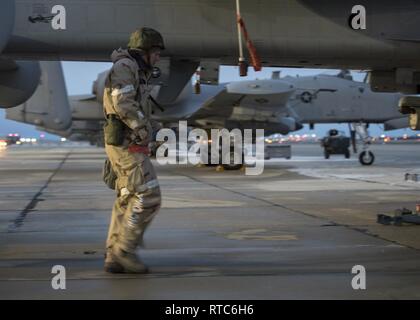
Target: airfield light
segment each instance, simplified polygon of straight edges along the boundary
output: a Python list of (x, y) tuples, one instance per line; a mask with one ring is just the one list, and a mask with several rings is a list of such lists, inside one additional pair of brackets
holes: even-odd
[(68, 140), (65, 138), (61, 138), (61, 142), (66, 142)]

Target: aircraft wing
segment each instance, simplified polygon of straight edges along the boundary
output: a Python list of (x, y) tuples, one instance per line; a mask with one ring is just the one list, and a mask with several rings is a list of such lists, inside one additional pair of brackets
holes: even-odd
[(279, 120), (279, 117), (285, 116), (288, 111), (287, 103), (290, 97), (295, 90), (293, 85), (287, 82), (279, 80), (256, 80), (252, 81), (248, 81), (232, 82), (226, 85), (215, 95), (203, 102), (201, 106), (195, 113), (191, 115), (190, 119), (194, 120), (205, 119), (229, 119), (233, 121), (262, 121), (275, 122)]

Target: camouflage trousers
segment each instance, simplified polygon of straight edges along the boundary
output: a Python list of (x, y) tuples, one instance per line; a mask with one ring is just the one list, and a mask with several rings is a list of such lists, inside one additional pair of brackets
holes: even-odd
[(143, 235), (160, 208), (161, 202), (161, 193), (157, 177), (152, 164), (148, 156), (141, 153), (130, 153), (127, 148), (106, 145), (106, 152), (112, 165), (112, 167), (117, 176), (116, 185), (117, 197), (113, 206), (112, 214), (106, 246), (108, 250), (116, 246), (127, 252), (135, 252), (136, 248), (142, 244)]

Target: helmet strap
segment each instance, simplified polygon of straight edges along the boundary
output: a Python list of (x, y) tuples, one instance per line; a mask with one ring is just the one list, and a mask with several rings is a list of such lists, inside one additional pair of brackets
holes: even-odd
[(149, 71), (153, 69), (152, 68), (150, 65), (150, 56), (148, 51), (139, 50), (135, 49), (129, 49), (128, 51), (130, 55), (131, 56), (135, 59), (141, 70)]

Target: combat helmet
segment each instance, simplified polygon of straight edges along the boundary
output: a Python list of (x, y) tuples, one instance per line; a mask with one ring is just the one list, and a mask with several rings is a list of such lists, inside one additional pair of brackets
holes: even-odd
[(161, 34), (157, 31), (151, 28), (144, 27), (136, 30), (130, 35), (130, 39), (128, 45), (128, 49), (139, 49), (145, 51), (149, 51), (153, 48), (158, 48), (164, 50), (165, 48), (163, 38)]

